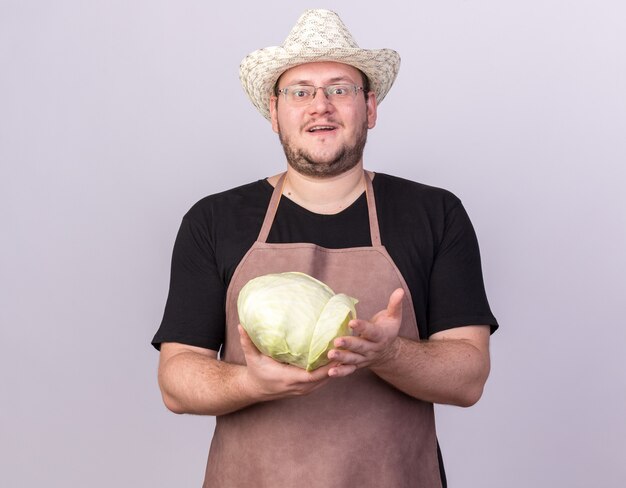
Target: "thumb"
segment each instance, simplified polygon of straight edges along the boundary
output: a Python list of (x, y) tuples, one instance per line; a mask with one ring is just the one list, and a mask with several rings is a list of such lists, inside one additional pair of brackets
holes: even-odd
[(395, 289), (390, 296), (389, 301), (387, 307), (387, 313), (390, 317), (397, 318), (401, 319), (402, 315), (402, 302), (404, 298), (405, 294), (404, 289), (400, 288)]
[(241, 324), (238, 325), (238, 330), (240, 338), (240, 343), (245, 356), (247, 357), (251, 355), (258, 354), (258, 350)]

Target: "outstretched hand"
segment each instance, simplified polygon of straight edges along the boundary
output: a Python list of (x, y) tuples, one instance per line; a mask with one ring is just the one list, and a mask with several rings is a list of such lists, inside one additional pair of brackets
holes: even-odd
[(355, 319), (350, 321), (349, 326), (353, 332), (353, 336), (346, 336), (335, 339), (334, 344), (335, 348), (329, 351), (328, 356), (336, 364), (330, 367), (328, 374), (333, 377), (340, 377), (349, 375), (357, 369), (379, 364), (393, 356), (394, 352), (393, 344), (398, 335), (402, 319), (402, 303), (404, 296), (404, 291), (399, 287), (391, 293), (386, 309), (379, 311), (371, 320)]

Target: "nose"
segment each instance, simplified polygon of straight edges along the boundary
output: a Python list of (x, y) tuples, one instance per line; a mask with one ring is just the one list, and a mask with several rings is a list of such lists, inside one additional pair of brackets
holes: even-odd
[(324, 98), (328, 99), (328, 94), (327, 96), (325, 87), (316, 87), (313, 95), (313, 99), (314, 101), (316, 97), (319, 90), (323, 90), (322, 91)]
[[(329, 111), (329, 109), (332, 105), (325, 91), (324, 87), (316, 87), (314, 95), (309, 107), (309, 111), (312, 113), (324, 113)], [(321, 95), (318, 95), (319, 90), (323, 90), (322, 91)]]

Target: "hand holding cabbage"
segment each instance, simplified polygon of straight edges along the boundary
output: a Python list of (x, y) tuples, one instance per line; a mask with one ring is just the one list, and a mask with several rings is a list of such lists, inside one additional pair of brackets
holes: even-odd
[(333, 341), (338, 337), (350, 335), (348, 322), (357, 316), (355, 307), (357, 300), (344, 294), (335, 294), (327, 285), (303, 273), (289, 272), (285, 273), (264, 275), (249, 281), (241, 290), (237, 302), (238, 311), (241, 324), (256, 347), (263, 353), (279, 361), (297, 366), (311, 371), (330, 362), (327, 356), (328, 351), (333, 348)]

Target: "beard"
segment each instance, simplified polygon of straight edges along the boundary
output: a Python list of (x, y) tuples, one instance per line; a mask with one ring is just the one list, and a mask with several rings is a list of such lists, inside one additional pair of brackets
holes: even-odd
[(296, 171), (301, 174), (306, 176), (318, 178), (324, 178), (333, 177), (342, 174), (356, 166), (362, 159), (363, 153), (367, 138), (367, 133), (368, 129), (366, 120), (356, 135), (356, 142), (352, 145), (345, 144), (336, 150), (334, 154), (323, 157), (316, 157), (302, 148), (298, 148), (293, 145), (288, 137), (283, 134), (279, 125), (278, 130), (279, 139), (281, 143), (289, 165)]

